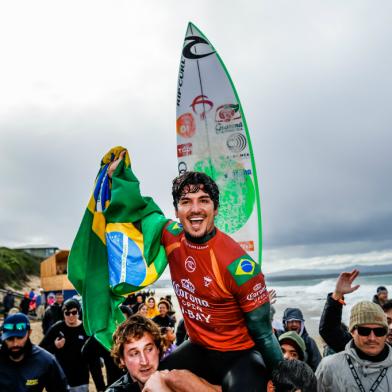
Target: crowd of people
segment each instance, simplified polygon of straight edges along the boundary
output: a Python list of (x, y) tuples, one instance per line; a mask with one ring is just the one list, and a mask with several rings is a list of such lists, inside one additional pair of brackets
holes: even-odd
[[(178, 322), (170, 296), (156, 299), (153, 292), (140, 292), (128, 296), (120, 307), (126, 319), (115, 329), (110, 356), (93, 336), (88, 338), (84, 329), (80, 302), (74, 298), (65, 300), (61, 293), (56, 293), (54, 302), (46, 308), (42, 320), (43, 338), (38, 346), (30, 342), (31, 328), (29, 319), (25, 313), (8, 314), (3, 323), (0, 356), (0, 390), (21, 391), (35, 390), (83, 392), (88, 391), (90, 373), (98, 391), (168, 391), (269, 391), (282, 392), (388, 391), (392, 390), (392, 302), (385, 287), (379, 287), (373, 301), (360, 301), (352, 307), (348, 327), (342, 323), (342, 311), (346, 296), (359, 288), (354, 282), (360, 272), (356, 270), (340, 274), (333, 292), (328, 295), (320, 321), (319, 331), (327, 346), (322, 356), (314, 338), (309, 335), (305, 327), (305, 319), (300, 308), (288, 308), (284, 310), (281, 327), (272, 326), (274, 291), (268, 291), (259, 265), (231, 238), (215, 227), (214, 221), (219, 205), (219, 190), (215, 182), (203, 173), (187, 172), (174, 179), (172, 192), (176, 216), (182, 224), (168, 220), (157, 236), (165, 251), (175, 293), (183, 316)], [(126, 200), (132, 205), (145, 206), (149, 202), (135, 194), (135, 177), (124, 164), (124, 151), (110, 164), (105, 167), (112, 182), (112, 195), (116, 197), (122, 192), (129, 196)], [(106, 381), (101, 367), (106, 367)], [(128, 170), (118, 182), (123, 170)]]
[[(98, 391), (216, 391), (222, 390), (222, 385), (207, 380), (198, 373), (182, 368), (165, 370), (165, 359), (177, 351), (188, 338), (183, 318), (177, 323), (171, 296), (156, 299), (153, 290), (129, 295), (121, 305), (126, 321), (117, 328), (113, 338), (113, 348), (110, 354), (95, 338), (86, 336), (81, 318), (81, 304), (75, 297), (65, 301), (62, 292), (56, 293), (54, 302), (46, 308), (42, 321), (43, 339), (37, 346), (30, 341), (31, 327), (29, 317), (21, 312), (5, 315), (2, 331), (2, 344), (0, 352), (0, 390), (9, 391), (41, 390), (83, 392), (88, 391), (90, 374)], [(385, 287), (379, 287), (372, 301), (360, 301), (352, 307), (348, 327), (342, 323), (342, 312), (345, 297), (358, 288), (354, 283), (359, 271), (343, 272), (337, 280), (335, 290), (328, 294), (320, 321), (319, 332), (325, 343), (322, 356), (316, 341), (306, 331), (304, 316), (300, 308), (288, 308), (284, 310), (280, 329), (271, 329), (278, 340), (284, 361), (278, 363), (269, 375), (266, 391), (340, 391), (361, 390), (388, 391), (392, 385), (392, 356), (392, 302)], [(276, 302), (276, 294), (271, 290), (270, 303)], [(10, 301), (5, 294), (3, 302)]]

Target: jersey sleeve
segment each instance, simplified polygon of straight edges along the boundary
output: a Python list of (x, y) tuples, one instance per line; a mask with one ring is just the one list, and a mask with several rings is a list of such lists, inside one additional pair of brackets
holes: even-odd
[(237, 301), (241, 309), (245, 313), (250, 312), (268, 302), (269, 302), (268, 292), (265, 283), (264, 276), (261, 271), (260, 265), (253, 260), (249, 255), (244, 254), (232, 262), (227, 267), (227, 280), (230, 291)]

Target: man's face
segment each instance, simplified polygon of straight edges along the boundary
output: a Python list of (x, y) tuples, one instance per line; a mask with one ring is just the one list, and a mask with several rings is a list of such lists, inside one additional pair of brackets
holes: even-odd
[(137, 303), (139, 303), (139, 304), (143, 302), (143, 298), (142, 295), (138, 295), (136, 298)]
[(214, 219), (218, 212), (218, 210), (214, 208), (214, 204), (210, 196), (201, 189), (194, 193), (185, 193), (179, 200), (176, 212), (176, 216), (180, 221), (183, 226), (185, 232), (189, 234), (190, 236), (198, 238), (210, 233), (214, 227)]
[(72, 308), (70, 309), (64, 310), (64, 320), (67, 326), (72, 327), (78, 326), (79, 322), (79, 320), (78, 315), (79, 317), (78, 309), (76, 308)]
[[(370, 356), (374, 356), (379, 354), (384, 348), (386, 339), (386, 335), (379, 337), (376, 336), (372, 330), (369, 335), (365, 336), (360, 334), (361, 331), (356, 328), (351, 332), (355, 344), (361, 351)], [(373, 328), (382, 328), (382, 326), (375, 324), (363, 324), (358, 327)]]
[(288, 342), (286, 341), (285, 341), (280, 344), (283, 355), (285, 360), (291, 360), (295, 359), (299, 360), (299, 353), (298, 353), (296, 348)]
[(59, 293), (57, 293), (55, 297), (56, 303), (60, 305), (62, 305), (62, 304), (64, 300), (63, 294)]
[(387, 336), (386, 340), (391, 346), (392, 344), (392, 309), (387, 310), (389, 311), (385, 311), (386, 317), (387, 315), (387, 320), (389, 327), (388, 335)]
[(167, 308), (166, 304), (162, 304), (164, 303), (160, 304), (159, 303), (158, 309), (161, 316), (165, 316), (168, 312), (168, 308)]
[(388, 300), (388, 291), (380, 291), (377, 295), (380, 301), (385, 302)]
[(32, 331), (28, 331), (25, 336), (21, 338), (17, 337), (9, 337), (11, 338), (5, 340), (4, 343), (5, 344), (10, 356), (12, 360), (17, 361), (22, 359), (24, 354), (24, 349), (30, 336), (31, 332)]
[(294, 331), (298, 333), (299, 335), (301, 328), (301, 321), (299, 320), (289, 320), (291, 321), (287, 321), (286, 328), (287, 331)]
[(124, 351), (123, 358), (121, 358), (121, 364), (126, 367), (132, 379), (140, 384), (141, 389), (152, 374), (157, 370), (159, 362), (159, 351), (154, 342), (150, 333), (144, 333), (143, 337), (138, 340), (132, 339), (128, 342), (124, 344)]

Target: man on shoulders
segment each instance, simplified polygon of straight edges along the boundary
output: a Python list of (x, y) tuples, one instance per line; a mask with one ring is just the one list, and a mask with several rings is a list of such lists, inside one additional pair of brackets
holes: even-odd
[(318, 392), (337, 391), (370, 391), (385, 392), (389, 391), (392, 384), (392, 351), (390, 346), (386, 342), (386, 338), (388, 331), (387, 317), (380, 307), (380, 306), (369, 301), (361, 301), (353, 306), (350, 316), (349, 330), (353, 338), (346, 346), (344, 351), (324, 358), (321, 362), (316, 372), (316, 376), (318, 380)]
[(68, 391), (66, 378), (61, 368), (53, 355), (41, 348), (31, 343), (30, 338), (31, 333), (30, 324), (28, 317), (20, 312), (7, 317), (4, 321), (2, 328), (2, 345), (0, 351), (0, 391), (7, 391), (23, 392), (32, 391), (41, 392), (45, 388), (47, 392), (64, 392)]

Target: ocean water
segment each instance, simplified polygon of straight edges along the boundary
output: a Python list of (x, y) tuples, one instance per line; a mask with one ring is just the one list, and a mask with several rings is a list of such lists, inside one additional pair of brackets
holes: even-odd
[[(319, 322), (325, 302), (328, 293), (333, 291), (336, 283), (336, 278), (323, 279), (323, 278), (268, 282), (268, 276), (266, 276), (266, 281), (268, 289), (275, 289), (277, 293), (277, 300), (274, 306), (276, 310), (274, 319), (277, 321), (282, 321), (283, 311), (288, 307), (297, 307), (301, 309), (304, 315), (306, 328), (311, 336), (315, 337), (319, 337), (318, 328)], [(360, 285), (358, 290), (346, 296), (345, 300), (346, 304), (343, 309), (343, 317), (342, 321), (348, 324), (350, 311), (351, 307), (357, 302), (361, 300), (372, 300), (378, 286), (383, 285), (392, 293), (392, 274), (382, 274), (384, 275), (363, 276), (359, 276), (354, 283)], [(163, 287), (155, 289), (157, 298), (168, 294), (172, 296), (173, 303), (176, 310), (177, 321), (182, 318), (179, 306), (169, 280), (160, 283)]]

